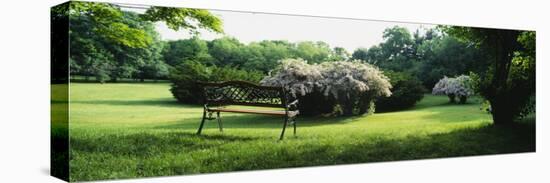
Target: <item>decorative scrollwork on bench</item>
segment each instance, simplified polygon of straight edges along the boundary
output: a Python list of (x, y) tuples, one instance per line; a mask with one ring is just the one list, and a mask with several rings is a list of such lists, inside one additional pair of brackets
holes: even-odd
[[(289, 121), (294, 127), (294, 135), (296, 132), (296, 125), (295, 118), (300, 112), (297, 110), (298, 100), (290, 101), (291, 97), (284, 89), (284, 87), (261, 86), (245, 81), (226, 81), (228, 82), (214, 83), (198, 83), (203, 89), (205, 103), (203, 117), (197, 133), (200, 134), (204, 124), (205, 119), (218, 119), (218, 124), (221, 132), (223, 130), (220, 117), (220, 112), (227, 112), (248, 113), (272, 115), (280, 115), (285, 117), (283, 129), (280, 139), (283, 139), (285, 129)], [(281, 108), (285, 110), (267, 110), (233, 109), (224, 109), (224, 105), (234, 105), (257, 106)], [(217, 118), (212, 118), (212, 113), (217, 113)]]

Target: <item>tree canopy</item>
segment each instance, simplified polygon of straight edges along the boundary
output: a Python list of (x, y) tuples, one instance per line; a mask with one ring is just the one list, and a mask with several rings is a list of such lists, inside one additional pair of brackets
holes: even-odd
[(454, 26), (444, 26), (443, 28), (447, 33), (460, 39), (465, 42), (469, 42), (482, 49), (487, 51), (488, 58), (490, 66), (486, 71), (476, 74), (478, 91), (482, 96), (488, 100), (491, 105), (491, 112), (493, 116), (493, 120), (495, 124), (508, 124), (520, 117), (525, 115), (534, 109), (534, 104), (531, 99), (535, 94), (535, 45), (536, 33), (533, 31), (525, 31), (498, 29), (462, 27)]

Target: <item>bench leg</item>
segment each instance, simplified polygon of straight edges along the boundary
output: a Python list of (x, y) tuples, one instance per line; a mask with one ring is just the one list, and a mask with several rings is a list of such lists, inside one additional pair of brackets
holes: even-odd
[(283, 140), (285, 131), (288, 121), (288, 117), (285, 117), (285, 118), (282, 131), (281, 135), (279, 140)]
[(293, 122), (294, 132), (294, 136), (296, 136), (296, 120), (297, 119), (293, 118)]
[(203, 116), (198, 130), (197, 133), (199, 135), (201, 134), (202, 128), (203, 128), (206, 116), (206, 109), (204, 109), (203, 114)]
[(217, 112), (217, 119), (220, 132), (223, 132), (223, 127), (222, 122), (220, 116), (220, 112)]

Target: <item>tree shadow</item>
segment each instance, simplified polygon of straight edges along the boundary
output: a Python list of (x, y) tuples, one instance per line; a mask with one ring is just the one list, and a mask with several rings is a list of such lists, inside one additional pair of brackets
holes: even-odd
[(71, 151), (77, 151), (91, 153), (104, 153), (111, 154), (115, 156), (134, 156), (139, 157), (152, 156), (159, 153), (173, 153), (190, 152), (214, 148), (221, 145), (234, 142), (243, 142), (257, 140), (258, 138), (236, 136), (216, 134), (217, 135), (197, 135), (193, 133), (185, 132), (141, 132), (127, 135), (111, 134), (98, 135), (91, 138), (83, 137), (71, 137), (70, 142)]
[[(245, 128), (258, 129), (281, 129), (284, 122), (284, 118), (264, 115), (247, 114), (241, 115), (227, 115), (221, 114), (221, 119), (224, 129), (241, 129)], [(366, 116), (354, 116), (352, 117), (333, 117), (329, 118), (317, 117), (298, 117), (296, 121), (298, 128), (303, 127), (311, 127), (332, 124), (345, 124)], [(198, 117), (196, 118), (188, 118), (174, 123), (155, 126), (152, 128), (157, 129), (198, 129), (202, 119), (202, 117)], [(218, 124), (216, 118), (211, 120), (206, 120), (204, 129), (213, 128), (217, 128)]]
[[(536, 152), (536, 138), (534, 125), (530, 124), (521, 124), (512, 126), (497, 126), (489, 125), (476, 128), (472, 128), (462, 129), (446, 133), (442, 133), (427, 135), (412, 135), (402, 138), (380, 137), (367, 137), (359, 143), (349, 144), (305, 144), (307, 148), (299, 150), (289, 150), (282, 146), (277, 150), (273, 150), (273, 152), (260, 152), (256, 155), (248, 155), (248, 158), (236, 162), (223, 165), (226, 171), (267, 169), (347, 164), (410, 160), (472, 156), (515, 153)], [(208, 167), (204, 167), (202, 172), (213, 172)], [(216, 157), (212, 157), (208, 162), (217, 162)], [(222, 166), (215, 163), (208, 166)], [(267, 156), (274, 157), (270, 159), (263, 158)], [(295, 148), (300, 148), (297, 144)]]
[(440, 123), (460, 123), (474, 121), (479, 121), (480, 119), (480, 115), (486, 115), (486, 117), (487, 121), (491, 121), (491, 119), (489, 115), (480, 111), (479, 113), (475, 113), (473, 112), (469, 114), (462, 111), (455, 111), (457, 112), (451, 111), (452, 112), (446, 111), (430, 111), (430, 113), (422, 116), (419, 118), (424, 119), (427, 121), (432, 121)]
[(83, 101), (71, 101), (70, 103), (78, 104), (82, 104), (103, 105), (124, 106), (147, 106), (164, 107), (168, 107), (172, 108), (177, 107), (201, 107), (200, 105), (196, 105), (184, 104), (180, 103), (175, 100), (170, 100), (166, 99), (168, 100), (105, 100)]

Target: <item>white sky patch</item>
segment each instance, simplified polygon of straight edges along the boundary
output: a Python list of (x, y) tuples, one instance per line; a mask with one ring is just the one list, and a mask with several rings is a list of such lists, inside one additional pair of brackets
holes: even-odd
[[(435, 27), (435, 25), (427, 24), (402, 23), (378, 21), (349, 19), (285, 15), (226, 11), (210, 10), (210, 12), (222, 19), (223, 24), (224, 34), (215, 33), (205, 30), (199, 30), (200, 38), (206, 40), (210, 40), (226, 36), (233, 37), (246, 44), (264, 40), (286, 40), (290, 42), (311, 41), (322, 41), (327, 43), (332, 47), (342, 47), (351, 53), (356, 49), (361, 47), (368, 48), (378, 44), (383, 41), (382, 34), (385, 29), (395, 26), (405, 27), (412, 33), (419, 28), (422, 33), (429, 28)], [(155, 23), (157, 31), (163, 40), (170, 40), (185, 39), (193, 37), (188, 30), (183, 30), (175, 31), (167, 27), (165, 23), (161, 22)], [(136, 11), (125, 8), (124, 10), (128, 10), (143, 13), (143, 11)]]

